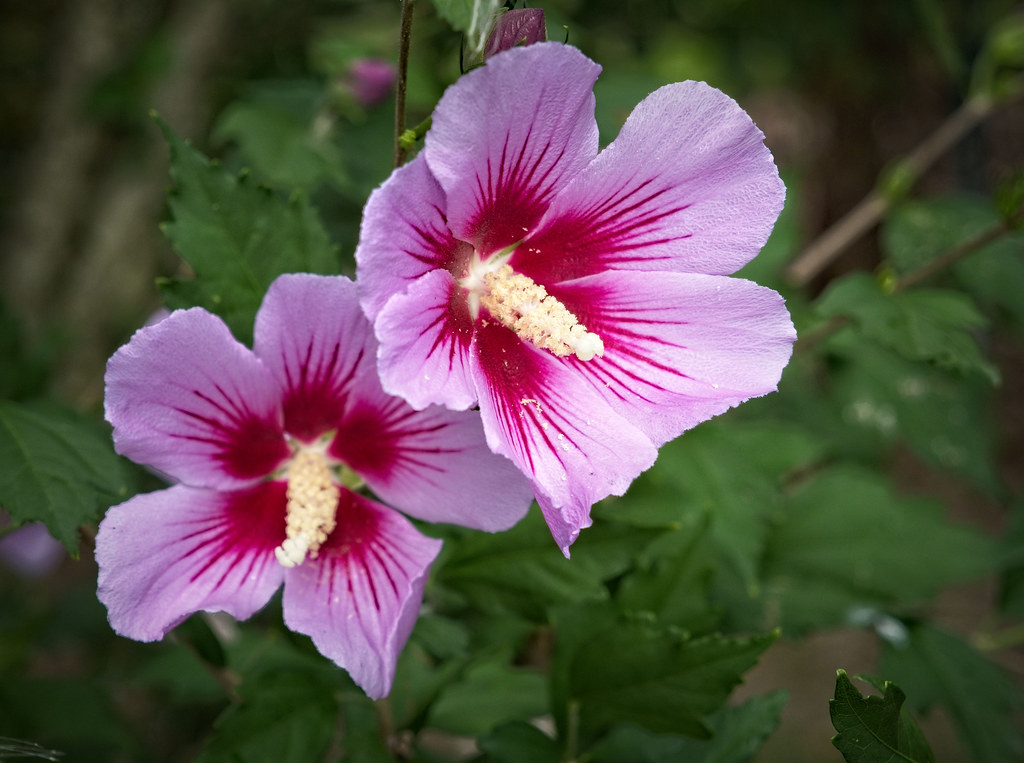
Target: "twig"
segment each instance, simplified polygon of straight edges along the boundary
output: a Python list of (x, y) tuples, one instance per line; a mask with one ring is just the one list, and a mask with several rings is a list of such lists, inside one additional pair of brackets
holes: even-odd
[[(891, 295), (902, 292), (934, 276), (987, 245), (1014, 231), (1024, 211), (1001, 221), (969, 239), (951, 248), (931, 261), (895, 280), (887, 290)], [(838, 314), (800, 337), (793, 352), (805, 351), (852, 322), (848, 316)]]
[(394, 167), (396, 169), (404, 163), (408, 151), (403, 147), (401, 138), (405, 131), (406, 109), (407, 75), (412, 22), (414, 5), (414, 0), (402, 0), (401, 21), (398, 64), (398, 73), (396, 87)]
[(983, 231), (972, 238), (954, 247), (925, 265), (908, 273), (897, 280), (893, 287), (894, 292), (901, 291), (914, 286), (940, 272), (983, 247), (999, 239), (1013, 230), (1011, 224), (1005, 221), (1001, 222)]
[[(876, 225), (892, 204), (891, 198), (876, 187), (848, 213), (811, 244), (786, 269), (786, 280), (797, 286), (804, 286), (837, 258), (840, 253)], [(923, 173), (993, 111), (995, 103), (988, 95), (979, 95), (969, 99), (913, 151), (895, 165), (894, 171), (900, 174), (899, 180), (905, 189), (913, 185)]]

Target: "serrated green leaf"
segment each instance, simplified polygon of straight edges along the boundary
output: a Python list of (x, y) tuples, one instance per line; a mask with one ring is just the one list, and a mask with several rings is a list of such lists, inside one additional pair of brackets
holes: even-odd
[(174, 249), (190, 264), (196, 276), (194, 281), (167, 281), (159, 284), (171, 309), (198, 305), (222, 317), (239, 340), (249, 344), (256, 312), (269, 285), (279, 275), (293, 272), (338, 273), (338, 256), (312, 206), (300, 192), (286, 202), (266, 188), (258, 186), (248, 176), (234, 177), (176, 136), (163, 122), (159, 122), (171, 149), (171, 172), (176, 185), (168, 196), (172, 220), (163, 227)]
[(824, 472), (793, 495), (768, 541), (765, 559), (765, 579), (777, 601), (783, 626), (794, 631), (847, 622), (865, 607), (906, 605), (922, 599), (943, 586), (983, 575), (997, 562), (993, 542), (970, 528), (953, 524), (944, 518), (940, 505), (930, 500), (895, 496), (884, 478), (862, 469), (838, 468)]
[(674, 763), (681, 760), (690, 763), (747, 763), (779, 725), (782, 710), (788, 700), (787, 692), (780, 690), (763, 697), (754, 697), (737, 707), (724, 707), (709, 717), (708, 723), (714, 735), (708, 740), (697, 740), (677, 735), (655, 734), (630, 724), (617, 726), (604, 738), (586, 752), (588, 758), (598, 763)]
[(436, 662), (414, 639), (410, 641), (399, 656), (394, 682), (389, 700), (396, 727), (418, 730), (426, 723), (427, 713), (444, 688), (456, 680), (471, 659), (467, 656), (449, 659), (443, 662)]
[[(945, 252), (1000, 224), (1000, 216), (990, 201), (974, 197), (956, 196), (952, 197), (913, 201), (896, 208), (886, 221), (883, 231), (883, 244), (888, 258), (900, 272), (908, 272), (925, 265)], [(985, 307), (997, 306), (1013, 315), (1018, 322), (1024, 322), (1024, 300), (1019, 299), (1024, 289), (1024, 231), (1011, 233), (980, 248), (976, 252), (951, 266), (952, 276)]]
[(706, 717), (722, 705), (733, 688), (741, 682), (743, 673), (756, 664), (763, 651), (775, 640), (776, 634), (743, 638), (710, 636), (692, 639), (679, 632), (647, 623), (624, 621), (594, 634), (574, 652), (569, 668), (568, 683), (570, 705), (577, 707), (582, 736), (593, 735), (616, 723), (631, 722), (651, 731), (707, 738), (710, 734)]
[(522, 721), (515, 721), (498, 726), (488, 733), (478, 739), (477, 744), (487, 756), (482, 763), (522, 763), (526, 761), (533, 763), (558, 763), (562, 760), (561, 747), (553, 740), (533, 725)]
[(795, 427), (771, 423), (746, 424), (731, 420), (723, 422), (708, 422), (663, 447), (656, 465), (638, 480), (624, 498), (611, 504), (601, 513), (632, 524), (674, 527), (700, 524), (707, 515), (711, 521), (710, 534), (719, 552), (718, 575), (727, 567), (734, 571), (750, 595), (756, 595), (759, 584), (759, 568), (768, 518), (777, 508), (781, 499), (781, 481), (784, 474), (819, 457), (821, 449), (807, 434)]
[(620, 573), (628, 567), (634, 554), (657, 534), (653, 531), (619, 526), (612, 522), (597, 523), (582, 534), (572, 549), (572, 560), (567, 560), (557, 548), (539, 511), (535, 507), (526, 518), (508, 531), (496, 534), (474, 534), (463, 539), (439, 569), (435, 569), (435, 581), (467, 597), (483, 611), (496, 614), (516, 613), (536, 621), (545, 620), (547, 607), (560, 603), (608, 597), (603, 581)]
[(77, 556), (79, 525), (96, 523), (101, 510), (114, 503), (128, 499), (132, 493), (129, 474), (122, 460), (115, 454), (108, 434), (96, 422), (53, 404), (0, 402), (0, 504), (10, 515), (16, 524), (32, 521), (43, 521), (52, 535), (63, 544), (73, 556)]
[(525, 720), (542, 715), (548, 710), (547, 681), (541, 674), (532, 670), (509, 666), (509, 655), (500, 654), (478, 662), (466, 671), (459, 680), (447, 685), (429, 712), (429, 722), (431, 726), (456, 734), (474, 736), (481, 734), (501, 723), (516, 720)]
[(471, 55), (478, 56), (483, 52), (484, 45), (496, 14), (501, 6), (501, 0), (432, 0), (439, 15), (447, 21), (456, 31), (463, 32), (466, 36), (466, 46)]
[(215, 732), (198, 761), (210, 762), (223, 760), (260, 762), (270, 760), (282, 763), (303, 763), (321, 758), (331, 740), (339, 707), (331, 689), (308, 674), (295, 672), (271, 672), (256, 677), (251, 675), (241, 684), (242, 701), (228, 709), (215, 723)]
[(701, 523), (695, 527), (686, 527), (669, 531), (652, 543), (638, 560), (637, 569), (627, 574), (616, 588), (615, 602), (624, 611), (653, 613), (660, 622), (685, 627), (692, 632), (703, 632), (711, 629), (719, 619), (719, 613), (712, 609), (709, 593), (715, 562), (710, 535), (711, 517), (705, 514)]
[(243, 98), (227, 106), (218, 118), (213, 130), (213, 139), (220, 143), (235, 142), (246, 160), (265, 180), (288, 187), (302, 187), (310, 190), (327, 181), (342, 187), (346, 182), (340, 154), (328, 131), (314, 129), (314, 121), (324, 96), (322, 85), (311, 80), (290, 80), (282, 82), (262, 83), (252, 86)]
[(469, 634), (464, 623), (432, 613), (424, 613), (418, 619), (414, 628), (411, 640), (423, 647), (426, 652), (439, 659), (451, 659), (464, 656), (468, 653)]
[(965, 373), (979, 373), (995, 384), (999, 379), (998, 369), (985, 358), (969, 331), (985, 325), (986, 321), (968, 297), (960, 293), (946, 290), (918, 288), (893, 294), (885, 293), (875, 278), (863, 273), (855, 273), (833, 283), (817, 303), (818, 313), (827, 318), (845, 316), (853, 319), (868, 338), (890, 347), (910, 360), (925, 361)]
[(820, 421), (832, 415), (833, 452), (862, 461), (887, 462), (891, 446), (904, 441), (925, 461), (944, 471), (958, 472), (994, 496), (1001, 496), (1003, 489), (998, 472), (994, 430), (991, 411), (993, 396), (992, 386), (976, 375), (965, 377), (927, 365), (910, 361), (866, 338), (848, 332), (837, 336), (830, 346), (834, 359), (830, 412), (817, 412)]
[(959, 732), (979, 763), (999, 763), (1020, 759), (1024, 752), (1024, 740), (1020, 729), (1015, 723), (1013, 713), (1020, 710), (1024, 703), (1020, 690), (1003, 670), (956, 636), (929, 626), (920, 625), (909, 628), (909, 640), (899, 645), (886, 642), (881, 661), (881, 671), (906, 689), (912, 709), (920, 713), (937, 704), (945, 707), (956, 723)]
[(834, 699), (829, 700), (829, 710), (833, 725), (838, 733), (832, 739), (833, 744), (841, 752), (848, 763), (933, 763), (934, 757), (928, 744), (913, 718), (902, 709), (905, 699), (903, 691), (893, 683), (884, 684), (884, 696), (863, 697), (850, 681), (845, 671), (838, 670)]

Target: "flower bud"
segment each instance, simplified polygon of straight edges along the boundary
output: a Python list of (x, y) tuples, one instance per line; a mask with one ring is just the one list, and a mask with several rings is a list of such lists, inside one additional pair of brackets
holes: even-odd
[(377, 105), (389, 97), (395, 82), (396, 74), (394, 65), (389, 61), (378, 59), (365, 58), (353, 60), (349, 66), (346, 79), (353, 98), (360, 105), (367, 108)]
[(546, 29), (543, 9), (525, 8), (507, 11), (498, 16), (486, 44), (483, 55), (485, 60), (498, 53), (521, 45), (525, 46), (546, 40)]

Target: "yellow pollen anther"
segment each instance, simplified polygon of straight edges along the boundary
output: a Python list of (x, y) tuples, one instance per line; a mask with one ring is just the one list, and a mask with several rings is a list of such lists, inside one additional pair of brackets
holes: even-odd
[(275, 551), (276, 558), (284, 567), (293, 567), (302, 563), (307, 557), (315, 558), (319, 549), (336, 526), (336, 514), (340, 493), (324, 454), (315, 450), (301, 449), (295, 454), (287, 472), (287, 485), (286, 540)]
[(587, 361), (604, 354), (604, 342), (597, 334), (589, 332), (567, 308), (554, 297), (547, 294), (545, 288), (526, 276), (515, 272), (508, 264), (482, 276), (488, 291), (480, 296), (480, 303), (497, 320), (523, 338), (559, 357), (574, 355), (581, 360)]

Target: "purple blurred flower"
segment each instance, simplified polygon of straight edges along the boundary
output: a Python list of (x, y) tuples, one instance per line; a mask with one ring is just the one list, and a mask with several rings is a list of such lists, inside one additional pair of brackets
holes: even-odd
[(509, 10), (499, 15), (485, 45), (483, 56), (485, 60), (503, 51), (519, 46), (525, 46), (547, 40), (544, 12), (540, 9), (525, 8)]
[[(26, 577), (40, 577), (55, 569), (66, 554), (63, 546), (51, 536), (45, 525), (41, 523), (29, 523), (14, 530), (0, 538), (0, 561), (19, 575)], [(0, 513), (0, 528), (6, 527), (10, 520)]]
[(589, 521), (590, 505), (606, 496), (622, 494), (634, 478), (654, 462), (658, 445), (747, 399), (775, 390), (796, 335), (781, 296), (749, 281), (728, 277), (760, 252), (783, 205), (785, 190), (760, 131), (732, 99), (703, 83), (683, 82), (659, 88), (636, 107), (615, 141), (599, 154), (592, 88), (600, 68), (572, 47), (542, 42), (499, 54), (449, 88), (439, 103), (422, 152), (375, 191), (365, 209), (357, 258), (361, 302), (380, 340), (379, 363), (384, 388), (420, 408), (439, 402), (457, 410), (479, 405), (489, 447), (511, 459), (530, 478), (554, 538), (564, 553)]
[(374, 364), (376, 343), (356, 301), (355, 284), (343, 277), (282, 276), (271, 285), (257, 316), (253, 351), (235, 341), (223, 321), (200, 308), (180, 311), (139, 332), (109, 360), (106, 378), (106, 412), (118, 452), (178, 479), (180, 485), (134, 498), (109, 510), (98, 531), (99, 596), (117, 633), (142, 641), (157, 640), (193, 612), (223, 610), (242, 620), (261, 608), (283, 582), (283, 615), (288, 628), (311, 636), (317, 649), (346, 669), (372, 698), (389, 692), (398, 655), (416, 620), (428, 569), (442, 544), (421, 534), (399, 513), (354, 491), (363, 481), (383, 500), (415, 517), (490, 530), (505, 529), (523, 516), (530, 502), (530, 487), (513, 466), (487, 449), (475, 413), (457, 413), (436, 407), (418, 412), (381, 390)]
[(353, 60), (349, 66), (346, 79), (353, 96), (357, 103), (366, 108), (374, 106), (384, 101), (390, 96), (396, 80), (396, 70), (394, 64), (386, 60), (366, 58)]

